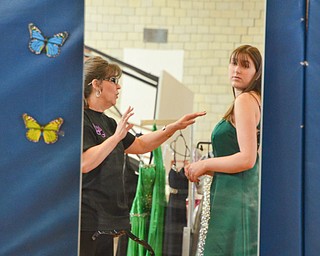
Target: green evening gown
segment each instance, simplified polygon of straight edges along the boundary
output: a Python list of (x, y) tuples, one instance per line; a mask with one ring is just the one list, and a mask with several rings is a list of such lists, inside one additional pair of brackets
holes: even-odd
[[(137, 187), (136, 195), (134, 199), (130, 213), (131, 232), (142, 240), (147, 241), (148, 239), (148, 234), (150, 218), (152, 202), (152, 195), (155, 178), (155, 165), (145, 165), (141, 164), (139, 167), (139, 175)], [(129, 238), (128, 245), (127, 256), (146, 256), (146, 249), (141, 245), (130, 239)]]
[[(166, 203), (165, 188), (165, 183), (166, 173), (163, 161), (162, 151), (160, 146), (153, 151), (154, 161), (156, 172), (155, 183), (153, 188), (152, 203), (150, 222), (148, 237), (148, 242), (153, 249), (156, 256), (162, 256), (163, 240), (164, 232), (165, 210), (167, 202)], [(150, 252), (147, 252), (146, 256), (150, 256)]]
[[(210, 200), (211, 204), (209, 225), (204, 247), (204, 256), (257, 256), (258, 202), (259, 173), (258, 166), (259, 158), (257, 153), (257, 158), (255, 166), (251, 169), (235, 174), (215, 173), (211, 187), (210, 194)], [(235, 127), (229, 122), (225, 120), (221, 120), (212, 132), (212, 144), (214, 156), (219, 157), (230, 155), (239, 152), (239, 147)]]
[[(149, 245), (154, 249), (155, 256), (162, 256), (163, 239), (164, 231), (164, 222), (166, 202), (165, 191), (165, 180), (166, 174), (162, 154), (161, 146), (153, 150), (153, 160), (154, 164), (150, 165), (141, 165), (139, 169), (139, 176), (136, 193), (130, 213), (131, 232), (141, 239), (147, 241)], [(130, 239), (128, 245), (127, 256), (150, 256), (150, 252), (140, 245)], [(152, 130), (156, 130), (155, 124)]]

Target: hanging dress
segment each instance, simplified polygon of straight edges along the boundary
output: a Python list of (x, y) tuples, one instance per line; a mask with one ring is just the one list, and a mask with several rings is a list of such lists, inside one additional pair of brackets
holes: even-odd
[[(197, 193), (202, 195), (201, 201), (196, 212), (195, 220), (193, 226), (192, 241), (192, 245), (190, 251), (190, 256), (203, 256), (203, 251), (210, 217), (210, 190), (213, 177), (210, 175), (204, 175), (200, 177), (200, 181), (196, 185)], [(208, 151), (208, 156), (203, 156), (198, 160), (201, 160), (213, 157), (211, 152)]]
[(163, 250), (163, 256), (181, 256), (182, 254), (183, 228), (187, 226), (186, 205), (186, 199), (188, 196), (188, 180), (185, 175), (183, 167), (179, 172), (174, 167), (169, 170), (168, 178), (170, 189), (170, 193), (167, 207), (166, 211), (165, 224), (165, 228)]
[[(258, 236), (257, 232), (258, 222), (258, 188), (259, 184), (258, 167), (258, 153), (255, 166), (251, 169), (235, 174), (215, 173), (211, 187), (211, 192), (210, 199), (211, 205), (209, 225), (204, 250), (204, 256), (257, 256), (257, 240)], [(239, 152), (239, 147), (237, 139), (236, 129), (229, 121), (221, 120), (214, 129), (211, 137), (214, 156), (219, 157), (231, 155)]]
[[(154, 164), (150, 165), (142, 165), (139, 170), (139, 176), (137, 190), (136, 194), (130, 214), (131, 232), (140, 239), (148, 242), (148, 243), (152, 248), (156, 256), (162, 256), (164, 221), (164, 214), (166, 205), (165, 190), (165, 170), (163, 162), (161, 146), (152, 151)], [(139, 245), (130, 239), (128, 245), (127, 256), (150, 256), (150, 252), (146, 250), (143, 246)], [(155, 125), (152, 130), (156, 130)]]
[[(156, 170), (156, 175), (152, 198), (152, 206), (150, 220), (150, 224), (148, 238), (148, 242), (155, 252), (155, 256), (162, 256), (162, 251), (164, 231), (164, 223), (166, 203), (165, 188), (165, 183), (166, 173), (163, 161), (161, 146), (160, 146), (153, 151), (154, 162)], [(156, 130), (155, 124), (152, 130)], [(146, 255), (150, 256), (149, 250)]]
[[(196, 244), (196, 248), (192, 248), (193, 250), (190, 255), (203, 256), (203, 254), (204, 246), (208, 230), (208, 226), (210, 217), (210, 190), (213, 178), (212, 176), (208, 175), (204, 175), (202, 179), (203, 179), (203, 185), (202, 192), (203, 196), (201, 202), (199, 210), (197, 210), (201, 213), (199, 214), (200, 222), (198, 234), (198, 237), (195, 237), (194, 241), (192, 241), (198, 243)], [(196, 253), (193, 252), (196, 251)]]
[[(130, 213), (131, 232), (135, 235), (140, 239), (146, 241), (148, 240), (148, 233), (150, 218), (151, 211), (152, 199), (153, 188), (155, 180), (155, 165), (145, 165), (141, 164), (139, 168), (139, 175), (137, 189), (136, 193)], [(130, 239), (129, 239), (128, 243), (127, 256), (146, 256), (146, 249), (142, 246)]]

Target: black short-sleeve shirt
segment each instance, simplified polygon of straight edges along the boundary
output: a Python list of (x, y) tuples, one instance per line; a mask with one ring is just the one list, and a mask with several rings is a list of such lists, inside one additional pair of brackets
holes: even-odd
[[(128, 229), (130, 228), (129, 210), (124, 193), (123, 173), (124, 157), (124, 150), (130, 146), (136, 138), (130, 132), (125, 137), (99, 166), (88, 173), (82, 175), (82, 192), (81, 215), (81, 231), (102, 231)], [(83, 139), (83, 152), (92, 147), (102, 143), (106, 139), (114, 134), (117, 126), (116, 121), (102, 113), (88, 109), (84, 109)]]

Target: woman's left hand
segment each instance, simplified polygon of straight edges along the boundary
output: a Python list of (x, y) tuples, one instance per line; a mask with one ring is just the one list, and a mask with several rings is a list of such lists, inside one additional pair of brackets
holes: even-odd
[(203, 161), (205, 160), (199, 160), (199, 161), (189, 164), (186, 166), (185, 167), (185, 174), (188, 179), (192, 182), (199, 182), (199, 177), (205, 174), (205, 170), (203, 165)]

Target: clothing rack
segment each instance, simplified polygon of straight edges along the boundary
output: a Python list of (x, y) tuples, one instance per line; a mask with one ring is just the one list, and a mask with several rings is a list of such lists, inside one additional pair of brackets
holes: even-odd
[[(191, 243), (191, 237), (193, 230), (193, 224), (194, 226), (193, 219), (194, 212), (195, 198), (195, 185), (194, 183), (189, 181), (188, 198), (188, 206), (187, 217), (187, 227), (184, 228), (183, 233), (182, 256), (188, 256), (190, 255)], [(154, 124), (163, 126), (167, 125), (176, 121), (176, 120), (165, 119), (161, 120), (152, 119), (150, 120), (141, 120), (141, 124), (140, 122), (141, 127), (149, 125), (154, 125)], [(191, 131), (190, 140), (192, 146), (193, 144), (193, 128), (192, 126), (190, 127)], [(203, 142), (199, 142), (196, 146), (200, 145), (204, 144)], [(192, 162), (194, 162), (194, 159), (191, 159)], [(201, 143), (203, 144), (198, 144)]]
[(206, 145), (207, 147), (207, 152), (209, 157), (210, 153), (210, 148), (212, 144), (210, 143), (212, 142), (201, 141), (199, 143), (198, 141), (196, 148), (200, 150), (201, 151), (205, 150), (203, 149), (203, 145)]
[(200, 147), (203, 145), (208, 145), (208, 149), (210, 147), (211, 143), (212, 142), (209, 142), (201, 141), (197, 143), (196, 148), (202, 150), (204, 150)]
[[(195, 199), (195, 185), (194, 183), (189, 181), (188, 192), (188, 199), (187, 220), (187, 227), (184, 228), (183, 233), (182, 254), (182, 256), (189, 256), (190, 254), (191, 244), (192, 240), (191, 239), (193, 223), (192, 218), (193, 218)], [(191, 126), (191, 130), (190, 141), (191, 145), (193, 145), (193, 126)], [(191, 153), (191, 162), (194, 162), (193, 156)]]
[[(183, 239), (183, 245), (182, 256), (190, 256), (190, 251), (192, 243), (191, 237), (194, 232), (194, 225), (193, 221), (195, 204), (195, 195), (196, 187), (194, 183), (189, 181), (188, 200), (188, 208), (187, 217), (188, 215), (187, 227), (184, 228)], [(208, 153), (211, 143), (212, 142), (201, 141), (196, 144), (196, 148), (201, 150), (202, 151), (203, 150), (202, 145), (207, 145), (208, 147)], [(191, 129), (191, 146), (193, 143), (193, 129)], [(195, 161), (193, 154), (192, 155), (192, 162), (196, 162)]]

